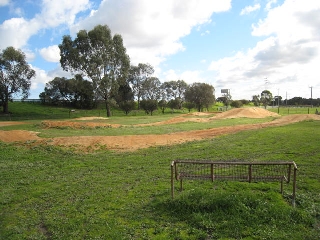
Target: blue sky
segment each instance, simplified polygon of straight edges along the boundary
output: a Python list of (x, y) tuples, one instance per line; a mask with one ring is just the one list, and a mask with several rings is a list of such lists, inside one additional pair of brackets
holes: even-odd
[(4, 0), (0, 0), (0, 50), (10, 46), (21, 49), (26, 54), (28, 62), (36, 70), (37, 76), (33, 79), (30, 98), (37, 98), (44, 89), (45, 83), (59, 76), (72, 77), (62, 70), (59, 63), (59, 51), (58, 47), (64, 34), (74, 36), (81, 29), (91, 30), (95, 25), (104, 24), (109, 26), (113, 34), (117, 33), (121, 34), (132, 64), (149, 63), (155, 68), (155, 75), (162, 82), (174, 80), (183, 80), (188, 83), (205, 82), (214, 86), (217, 97), (221, 96), (221, 89), (229, 89), (233, 99), (246, 99), (251, 100), (253, 95), (259, 94), (266, 89), (271, 91), (275, 96), (279, 94), (283, 99), (297, 97), (310, 98), (312, 86), (313, 98), (320, 98), (320, 1), (310, 0), (160, 0)]

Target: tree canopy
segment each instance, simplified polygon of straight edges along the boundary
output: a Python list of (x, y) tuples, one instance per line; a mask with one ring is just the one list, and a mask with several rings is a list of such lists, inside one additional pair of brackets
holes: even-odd
[(273, 97), (272, 93), (268, 90), (263, 90), (265, 91), (262, 91), (260, 100), (264, 106), (265, 108), (272, 102), (273, 98)]
[(130, 72), (129, 81), (132, 87), (133, 91), (137, 98), (138, 104), (138, 109), (140, 109), (140, 101), (142, 97), (144, 90), (145, 87), (144, 84), (147, 80), (154, 72), (154, 68), (149, 64), (139, 63), (138, 66), (131, 66), (130, 68)]
[(61, 65), (64, 70), (82, 74), (92, 80), (97, 100), (98, 99), (104, 99), (106, 106), (107, 116), (111, 116), (110, 104), (113, 95), (118, 92), (118, 89), (122, 82), (126, 81), (129, 71), (130, 65), (130, 61), (129, 57), (126, 53), (126, 49), (123, 44), (123, 40), (120, 34), (111, 35), (111, 31), (107, 25), (97, 25), (94, 29), (88, 32), (85, 30), (80, 30), (77, 34), (77, 36), (73, 41), (69, 35), (64, 36), (62, 42), (59, 46), (61, 59), (60, 60)]
[(193, 84), (189, 86), (185, 92), (185, 97), (186, 101), (195, 104), (195, 105), (199, 112), (204, 108), (207, 108), (215, 102), (215, 97), (214, 92), (215, 90), (213, 86), (205, 83), (193, 83)]
[(9, 112), (8, 106), (8, 102), (13, 98), (13, 95), (21, 95), (23, 100), (28, 97), (31, 84), (31, 79), (35, 77), (36, 73), (29, 65), (26, 61), (25, 54), (20, 50), (18, 50), (12, 47), (8, 47), (0, 53), (0, 98), (2, 102), (4, 114)]
[(54, 78), (51, 82), (46, 83), (44, 91), (39, 96), (42, 102), (42, 103), (46, 103), (54, 105), (59, 105), (70, 106), (76, 108), (84, 108), (88, 109), (93, 107), (93, 89), (92, 82), (83, 79), (81, 75), (75, 75), (75, 77), (71, 79), (67, 79), (63, 77), (62, 78), (58, 77)]

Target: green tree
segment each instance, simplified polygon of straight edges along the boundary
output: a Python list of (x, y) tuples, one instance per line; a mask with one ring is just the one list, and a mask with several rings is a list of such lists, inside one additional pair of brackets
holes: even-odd
[(143, 82), (141, 95), (142, 99), (149, 100), (159, 100), (161, 97), (161, 83), (159, 79), (155, 77), (149, 77)]
[(264, 106), (265, 108), (271, 103), (273, 98), (272, 94), (269, 90), (265, 90), (263, 91), (262, 91), (260, 100)]
[(168, 104), (166, 100), (163, 99), (158, 102), (158, 106), (160, 107), (163, 114), (164, 114), (164, 112)]
[(151, 99), (143, 99), (142, 101), (141, 99), (140, 105), (141, 103), (141, 107), (147, 114), (151, 113), (149, 114), (153, 115), (153, 112), (158, 109), (158, 104), (157, 100)]
[(18, 50), (12, 47), (8, 47), (0, 53), (0, 97), (3, 107), (3, 113), (9, 113), (8, 102), (12, 99), (14, 95), (21, 95), (22, 99), (28, 98), (30, 88), (31, 84), (31, 79), (35, 77), (36, 73), (28, 64), (26, 60), (25, 54), (20, 50)]
[(223, 103), (226, 107), (227, 109), (228, 107), (232, 102), (232, 97), (229, 92), (224, 94), (224, 99)]
[(83, 79), (81, 75), (75, 75), (75, 77), (71, 79), (67, 79), (63, 77), (62, 78), (58, 77), (55, 78), (51, 81), (46, 84), (44, 91), (39, 96), (43, 104), (44, 103), (48, 103), (54, 105), (58, 105), (63, 104), (61, 105), (68, 106), (78, 108), (93, 108), (93, 87), (92, 82)]
[(176, 81), (172, 81), (164, 82), (161, 86), (162, 90), (163, 88), (164, 95), (164, 99), (165, 97), (167, 101), (174, 100), (179, 101), (178, 109), (181, 109), (184, 101), (184, 96), (185, 92), (188, 87), (188, 84), (182, 80), (178, 80)]
[(134, 94), (129, 84), (127, 82), (122, 85), (120, 85), (117, 96), (115, 96), (116, 101), (119, 107), (124, 111), (126, 115), (134, 109), (135, 105), (134, 98)]
[(69, 87), (68, 80), (65, 78), (56, 77), (51, 81), (50, 81), (45, 85), (44, 92), (39, 95), (40, 99), (44, 102), (49, 102), (47, 103), (55, 105), (64, 104), (70, 101), (71, 99), (70, 94), (71, 96), (71, 91)]
[(84, 79), (81, 75), (77, 74), (74, 78), (68, 80), (68, 84), (71, 98), (71, 102), (74, 108), (84, 108), (89, 109), (93, 107), (94, 105), (94, 95), (93, 86), (92, 82), (89, 81)]
[(199, 112), (205, 107), (207, 108), (215, 102), (214, 87), (211, 85), (204, 83), (193, 83), (193, 84), (189, 86), (185, 92), (185, 98), (187, 102), (189, 102), (194, 103), (196, 107)]
[(126, 52), (121, 35), (117, 34), (112, 37), (111, 31), (107, 25), (97, 25), (94, 29), (88, 32), (85, 30), (80, 30), (77, 34), (77, 36), (73, 41), (69, 35), (63, 37), (62, 44), (59, 45), (60, 51), (60, 61), (61, 65), (64, 70), (83, 74), (92, 80), (96, 96), (96, 99), (102, 99), (105, 101), (107, 116), (111, 116), (111, 106), (113, 101), (112, 97), (117, 92), (119, 87), (127, 78), (130, 66), (130, 60)]
[(252, 101), (254, 104), (254, 106), (260, 106), (260, 95), (255, 95), (253, 96), (252, 97)]
[(191, 109), (195, 108), (195, 104), (191, 102), (185, 102), (183, 105), (184, 107), (188, 109), (189, 113), (191, 110)]
[(138, 66), (131, 66), (130, 68), (130, 72), (129, 81), (132, 87), (134, 93), (137, 98), (138, 104), (138, 109), (140, 109), (140, 101), (142, 97), (143, 91), (143, 87), (144, 83), (154, 72), (154, 68), (149, 64), (147, 64), (139, 63)]
[(181, 106), (181, 101), (177, 98), (175, 99), (171, 99), (168, 103), (167, 105), (171, 108), (172, 112), (174, 109), (179, 109), (183, 108)]
[(235, 100), (231, 102), (230, 106), (236, 108), (240, 108), (244, 105), (243, 104), (241, 100)]

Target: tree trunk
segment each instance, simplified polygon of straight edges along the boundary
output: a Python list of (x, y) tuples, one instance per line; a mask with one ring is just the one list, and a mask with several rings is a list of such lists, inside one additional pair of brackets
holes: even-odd
[(8, 104), (9, 100), (8, 94), (5, 94), (5, 96), (3, 100), (3, 113), (8, 114), (9, 112)]
[(8, 107), (8, 101), (4, 101), (3, 104), (3, 113), (7, 114), (8, 112), (9, 114)]
[(111, 117), (111, 113), (110, 104), (109, 105), (108, 101), (106, 101), (106, 109), (107, 117)]

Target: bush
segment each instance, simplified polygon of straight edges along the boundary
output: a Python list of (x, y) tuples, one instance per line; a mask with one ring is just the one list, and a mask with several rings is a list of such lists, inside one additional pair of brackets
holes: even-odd
[(232, 101), (230, 105), (235, 108), (239, 108), (243, 106), (243, 102), (239, 100), (234, 100), (236, 101)]

